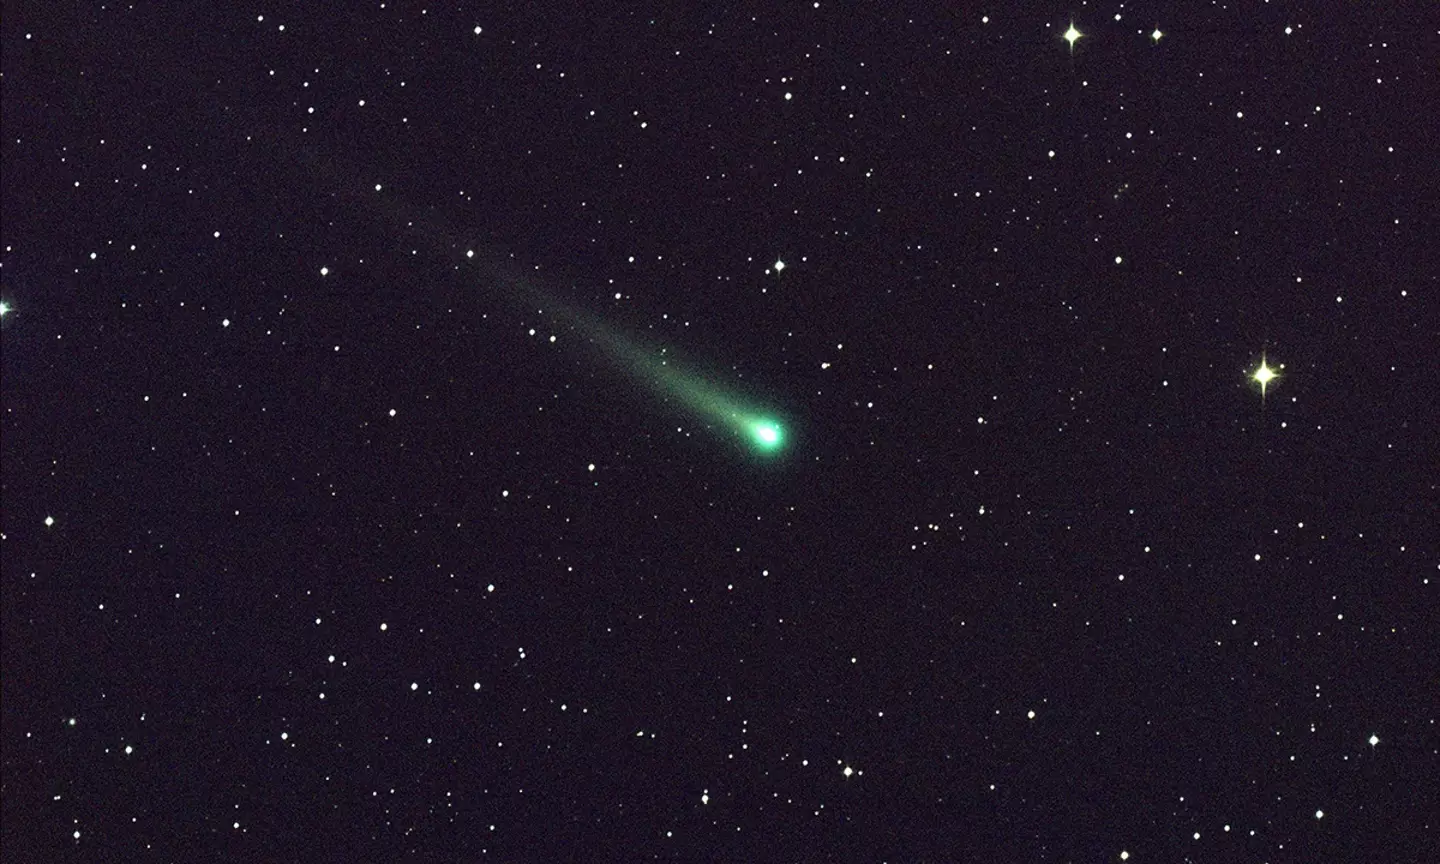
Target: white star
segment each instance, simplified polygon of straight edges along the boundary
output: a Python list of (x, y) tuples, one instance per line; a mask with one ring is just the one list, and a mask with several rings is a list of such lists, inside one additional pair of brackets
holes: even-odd
[(11, 308), (8, 303), (0, 302), (0, 317), (2, 317), (10, 312)]
[(1069, 44), (1072, 55), (1075, 42), (1084, 35), (1074, 25), (1073, 20), (1067, 30), (1062, 36)]
[(1158, 42), (1164, 35), (1162, 31), (1158, 27), (1152, 32), (1151, 37), (1153, 42)]

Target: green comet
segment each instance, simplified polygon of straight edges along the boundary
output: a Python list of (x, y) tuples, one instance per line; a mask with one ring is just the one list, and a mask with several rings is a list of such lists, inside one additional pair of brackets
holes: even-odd
[(777, 454), (785, 448), (787, 438), (783, 424), (762, 409), (750, 405), (741, 397), (716, 386), (704, 376), (680, 369), (670, 361), (657, 359), (654, 354), (600, 324), (600, 329), (591, 331), (592, 338), (611, 354), (623, 360), (634, 376), (670, 402), (677, 403), (706, 419), (730, 428), (753, 453), (766, 456)]
[[(285, 146), (287, 138), (279, 126), (207, 101), (202, 106), (210, 117), (235, 133), (234, 140), (249, 143), (255, 128), (265, 132), (271, 143), (299, 158), (304, 171), (292, 173), (287, 182), (300, 189), (320, 178), (329, 194), (340, 194), (356, 212), (368, 212), (382, 230), (401, 231), (426, 242), (433, 253), (447, 258), (463, 254), (463, 260), (455, 263), (455, 270), (482, 277), (489, 287), (526, 308), (528, 314), (537, 310), (570, 328), (669, 405), (678, 405), (699, 416), (706, 425), (728, 428), (749, 452), (769, 459), (789, 448), (792, 433), (774, 412), (758, 406), (741, 394), (715, 385), (712, 376), (682, 369), (660, 350), (619, 332), (600, 318), (551, 294), (534, 281), (542, 278), (519, 268), (512, 257), (492, 249), (469, 247), (443, 223), (426, 215), (428, 208), (408, 207), (399, 195), (372, 180), (357, 182), (357, 176), (385, 177), (391, 169), (357, 153), (329, 154), (311, 145)], [(772, 265), (777, 272), (785, 267), (783, 260)], [(236, 124), (236, 116), (244, 120), (243, 129)], [(8, 316), (9, 306), (0, 307)]]
[(759, 419), (751, 422), (749, 430), (758, 448), (765, 451), (771, 451), (781, 448), (784, 443), (783, 429), (777, 422), (767, 419)]
[(687, 408), (704, 418), (733, 430), (739, 440), (754, 453), (764, 456), (776, 455), (785, 448), (787, 435), (781, 422), (761, 409), (750, 405), (741, 397), (717, 387), (704, 376), (682, 370), (669, 361), (657, 360), (654, 355), (626, 339), (611, 334), (613, 338), (606, 341), (611, 352), (624, 360), (635, 376), (668, 400)]
[(719, 425), (732, 430), (738, 440), (753, 454), (764, 457), (776, 456), (786, 449), (789, 437), (784, 423), (771, 412), (754, 405), (746, 398), (716, 385), (706, 375), (683, 369), (659, 350), (623, 334), (593, 314), (560, 300), (537, 288), (522, 276), (510, 282), (512, 289), (555, 319), (567, 324), (610, 359), (616, 361), (637, 381), (656, 394), (667, 404), (681, 406), (713, 425)]

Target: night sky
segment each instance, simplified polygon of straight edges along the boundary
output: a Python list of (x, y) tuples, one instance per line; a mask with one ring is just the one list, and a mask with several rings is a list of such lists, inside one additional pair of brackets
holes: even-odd
[(299, 5), (6, 3), (3, 14), (0, 456), (3, 503), (3, 835), (5, 861), (1426, 862), (1440, 861), (1440, 435), (1440, 184), (1436, 170), (1437, 29), (1416, 4), (902, 5), (834, 3), (428, 6), (403, 2)]

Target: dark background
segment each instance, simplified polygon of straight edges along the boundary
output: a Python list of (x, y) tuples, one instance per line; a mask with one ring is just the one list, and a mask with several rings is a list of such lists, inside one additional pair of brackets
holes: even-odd
[[(1276, 4), (961, 8), (868, 4), (438, 6), (6, 3), (3, 12), (2, 384), (3, 834), (6, 861), (1391, 861), (1437, 860), (1437, 405), (1436, 30), (1409, 4)], [(566, 306), (686, 364), (709, 387), (787, 418), (787, 447), (766, 458), (617, 358)], [(1281, 372), (1263, 393), (1251, 376), (1263, 359)]]

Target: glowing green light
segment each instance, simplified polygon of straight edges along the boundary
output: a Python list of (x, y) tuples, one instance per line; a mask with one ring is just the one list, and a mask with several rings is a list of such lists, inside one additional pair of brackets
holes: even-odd
[(731, 429), (749, 450), (766, 457), (777, 455), (786, 448), (788, 435), (781, 421), (737, 392), (717, 385), (710, 376), (687, 368), (665, 356), (666, 352), (620, 332), (592, 314), (544, 294), (531, 286), (520, 283), (517, 289), (540, 301), (553, 316), (571, 325), (592, 345), (622, 365), (634, 378), (660, 397), (667, 406), (685, 408), (706, 422), (707, 426), (722, 424)]
[(644, 363), (636, 361), (635, 372), (670, 402), (687, 408), (704, 418), (721, 423), (733, 429), (743, 444), (752, 452), (765, 456), (776, 455), (786, 448), (786, 429), (778, 419), (758, 411), (737, 395), (715, 386), (705, 376), (681, 370), (670, 364), (659, 364), (647, 357)]
[(784, 427), (776, 420), (758, 411), (741, 396), (715, 385), (707, 376), (683, 369), (668, 360), (660, 361), (632, 341), (608, 334), (609, 338), (598, 340), (617, 356), (625, 360), (637, 378), (665, 398), (667, 403), (684, 407), (705, 419), (729, 426), (750, 449), (765, 455), (775, 454), (783, 449), (785, 441)]
[(763, 450), (772, 451), (782, 446), (784, 437), (782, 428), (776, 422), (769, 420), (751, 421), (750, 432), (758, 447)]

